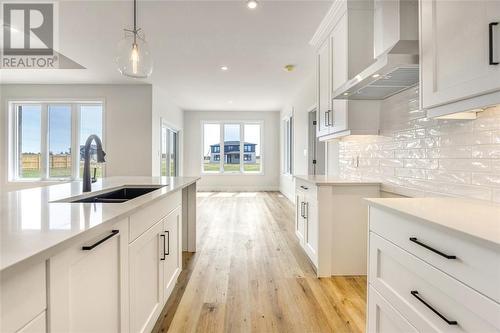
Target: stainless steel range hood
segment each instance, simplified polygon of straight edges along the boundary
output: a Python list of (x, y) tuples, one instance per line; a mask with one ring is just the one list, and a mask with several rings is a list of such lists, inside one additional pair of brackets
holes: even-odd
[[(382, 100), (409, 88), (415, 86), (419, 83), (419, 53), (418, 30), (418, 6), (416, 1), (410, 0), (375, 0), (374, 27), (375, 56), (376, 60), (367, 68), (334, 91), (333, 95), (335, 99), (362, 100)], [(384, 50), (384, 45), (391, 45)]]

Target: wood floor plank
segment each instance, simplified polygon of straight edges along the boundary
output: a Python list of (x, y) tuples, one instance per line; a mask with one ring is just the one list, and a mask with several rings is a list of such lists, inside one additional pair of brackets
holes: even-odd
[(301, 332), (364, 332), (366, 304), (366, 277), (337, 277), (317, 279), (312, 265), (302, 250), (294, 233), (294, 207), (282, 194), (274, 192), (244, 193), (224, 193), (212, 192), (198, 196), (197, 242), (198, 252), (194, 254), (184, 254), (185, 265), (174, 291), (153, 332)]

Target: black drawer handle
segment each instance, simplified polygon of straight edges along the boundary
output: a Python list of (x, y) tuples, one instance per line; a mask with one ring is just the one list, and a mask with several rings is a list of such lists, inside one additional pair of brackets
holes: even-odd
[(448, 255), (433, 248), (419, 241), (418, 240), (416, 237), (410, 237), (409, 240), (431, 251), (447, 259), (457, 259), (457, 257), (453, 255)]
[(89, 246), (82, 246), (82, 250), (87, 251), (91, 250), (93, 249), (107, 240), (111, 238), (119, 233), (119, 230), (112, 230), (110, 234), (97, 242)]
[(493, 30), (494, 26), (497, 26), (499, 22), (491, 22), (493, 23), (489, 23), (489, 64), (492, 65), (499, 65), (499, 62), (494, 61), (494, 41)]
[(166, 259), (166, 251), (165, 253), (166, 248), (165, 239), (165, 235), (163, 234), (161, 234), (160, 237), (163, 238), (163, 249), (162, 253), (163, 257), (159, 259), (161, 260), (162, 260), (162, 261)]
[(302, 186), (302, 185), (299, 187), (305, 190), (308, 190), (308, 187)]
[(453, 320), (449, 320), (438, 311), (420, 297), (418, 291), (414, 290), (412, 292), (411, 290), (411, 295), (415, 297), (416, 298), (428, 308), (432, 311), (442, 319), (449, 325), (458, 325), (458, 322)]

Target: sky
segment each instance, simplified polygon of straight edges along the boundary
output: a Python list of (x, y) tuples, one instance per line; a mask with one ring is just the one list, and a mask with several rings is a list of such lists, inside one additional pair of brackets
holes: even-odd
[[(220, 129), (219, 124), (205, 124), (204, 127), (204, 151), (203, 149), (205, 155), (209, 154), (210, 145), (216, 144), (220, 144)], [(256, 149), (256, 155), (260, 156), (260, 124), (244, 124), (244, 141), (249, 143), (253, 143), (257, 144)], [(224, 124), (224, 141), (240, 141), (240, 124)]]
[[(55, 153), (68, 152), (71, 145), (71, 115), (70, 106), (64, 105), (54, 105), (49, 107), (48, 114), (49, 112), (49, 151)], [(22, 110), (22, 152), (40, 153), (41, 121), (41, 105), (23, 105)], [(84, 144), (87, 137), (91, 134), (96, 134), (102, 137), (102, 107), (93, 105), (81, 105), (80, 135), (80, 145)]]

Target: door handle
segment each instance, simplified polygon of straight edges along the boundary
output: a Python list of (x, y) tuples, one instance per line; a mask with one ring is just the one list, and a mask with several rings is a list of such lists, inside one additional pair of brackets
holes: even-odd
[(494, 39), (493, 28), (499, 24), (499, 22), (493, 22), (489, 23), (489, 64), (492, 65), (499, 65), (499, 62), (495, 61), (494, 60)]
[(304, 202), (301, 202), (300, 214), (302, 218), (303, 217), (304, 219)]
[(432, 306), (424, 300), (419, 296), (419, 292), (417, 290), (413, 290), (410, 292), (412, 296), (413, 296), (423, 304), (429, 309), (437, 315), (449, 325), (458, 325), (458, 322), (453, 320), (449, 320)]
[(82, 246), (82, 250), (87, 251), (94, 249), (94, 248), (103, 243), (109, 239), (113, 237), (119, 233), (119, 230), (112, 230), (110, 234), (93, 244), (89, 246)]
[(324, 121), (325, 127), (329, 126), (329, 114), (330, 110), (329, 110), (325, 112), (324, 117), (325, 118)]
[(306, 220), (308, 217), (308, 203), (306, 202), (304, 202), (304, 216), (303, 216)]

